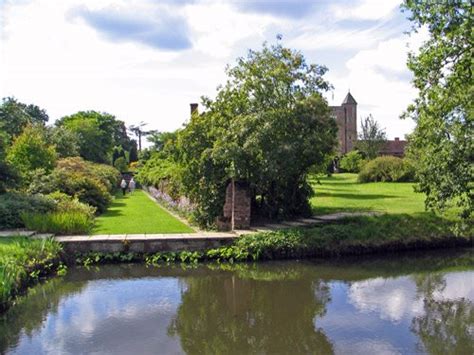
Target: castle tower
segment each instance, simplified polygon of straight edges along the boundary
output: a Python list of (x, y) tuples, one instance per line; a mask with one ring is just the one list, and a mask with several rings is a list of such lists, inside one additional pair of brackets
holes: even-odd
[(342, 155), (354, 149), (357, 138), (357, 103), (353, 97), (349, 92), (346, 96), (341, 105), (342, 106), (331, 106), (332, 113), (336, 121), (338, 129), (339, 153)]
[(344, 145), (344, 154), (351, 151), (355, 148), (355, 144), (357, 139), (357, 103), (349, 91), (341, 105), (344, 109), (345, 123), (345, 130), (344, 134), (345, 138)]

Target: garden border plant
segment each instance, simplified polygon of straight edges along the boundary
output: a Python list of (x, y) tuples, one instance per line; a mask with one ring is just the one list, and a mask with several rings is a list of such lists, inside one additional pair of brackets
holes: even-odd
[(0, 239), (0, 314), (13, 304), (16, 297), (26, 292), (27, 288), (39, 282), (43, 278), (52, 275), (63, 275), (67, 269), (63, 263), (62, 246), (51, 239), (37, 239), (35, 240), (24, 237), (13, 237)]

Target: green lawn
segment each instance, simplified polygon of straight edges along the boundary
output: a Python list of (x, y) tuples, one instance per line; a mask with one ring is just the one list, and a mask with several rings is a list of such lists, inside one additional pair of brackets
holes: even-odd
[(425, 212), (424, 205), (424, 195), (420, 193), (415, 193), (413, 187), (414, 183), (393, 183), (389, 182), (367, 183), (357, 183), (357, 174), (334, 174), (333, 176), (320, 179), (321, 185), (317, 183), (316, 179), (311, 179), (310, 181), (316, 193), (311, 202), (314, 214), (322, 214), (343, 211), (351, 212), (356, 211), (375, 211), (396, 214), (404, 213), (411, 214)]
[(136, 190), (132, 195), (128, 194), (124, 197), (121, 193), (116, 195), (115, 199), (106, 212), (97, 218), (92, 234), (135, 234), (174, 233), (190, 233), (194, 232), (191, 228), (176, 218), (152, 200), (141, 190)]

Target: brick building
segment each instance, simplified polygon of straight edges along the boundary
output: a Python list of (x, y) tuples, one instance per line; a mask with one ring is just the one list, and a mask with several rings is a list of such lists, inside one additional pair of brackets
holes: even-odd
[[(357, 141), (357, 102), (349, 92), (340, 106), (330, 106), (330, 108), (338, 126), (338, 133), (339, 151), (340, 155), (346, 154), (354, 149)], [(407, 144), (407, 141), (401, 140), (398, 137), (393, 140), (387, 140), (385, 146), (380, 150), (379, 155), (390, 155), (399, 157), (403, 157), (405, 148)]]

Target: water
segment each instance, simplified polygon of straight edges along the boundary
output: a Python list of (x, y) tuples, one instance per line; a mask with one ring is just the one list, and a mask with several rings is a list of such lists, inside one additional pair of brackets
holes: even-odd
[(143, 265), (112, 265), (89, 269), (81, 268), (73, 269), (63, 278), (57, 278), (34, 288), (32, 292), (0, 319), (0, 353), (17, 354), (71, 354), (86, 353), (115, 354), (332, 354), (406, 354), (421, 353), (444, 354), (474, 354), (474, 264), (470, 250), (453, 251), (442, 252), (324, 261), (296, 261), (225, 265), (203, 265), (194, 268), (168, 267), (147, 267)]

